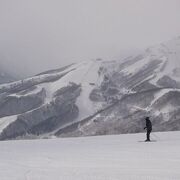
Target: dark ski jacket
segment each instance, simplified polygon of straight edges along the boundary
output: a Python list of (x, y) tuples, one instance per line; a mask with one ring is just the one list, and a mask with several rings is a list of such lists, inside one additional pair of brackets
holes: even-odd
[(152, 131), (152, 124), (150, 120), (148, 119), (146, 119), (146, 127), (143, 129), (147, 129), (147, 131)]

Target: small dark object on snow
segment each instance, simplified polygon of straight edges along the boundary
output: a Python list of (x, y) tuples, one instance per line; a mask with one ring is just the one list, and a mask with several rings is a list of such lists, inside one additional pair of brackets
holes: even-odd
[(149, 118), (150, 117), (147, 117), (145, 118), (146, 122), (146, 127), (143, 128), (147, 130), (147, 135), (146, 133), (147, 138), (146, 141), (150, 141), (150, 134), (152, 130), (152, 124)]
[(88, 84), (94, 86), (96, 84), (94, 83), (90, 83)]

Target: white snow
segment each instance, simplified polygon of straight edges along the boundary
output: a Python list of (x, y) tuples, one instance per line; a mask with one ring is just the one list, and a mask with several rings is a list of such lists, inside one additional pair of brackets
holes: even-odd
[[(180, 38), (176, 38), (166, 42), (149, 48), (143, 53), (144, 57), (143, 59), (139, 61), (125, 69), (122, 71), (126, 74), (133, 74), (136, 72), (152, 60), (161, 60), (162, 62), (159, 67), (155, 71), (155, 77), (151, 80), (150, 81), (151, 83), (156, 85), (157, 81), (165, 75), (170, 77), (175, 80), (180, 81), (180, 76), (177, 77), (173, 72), (176, 68), (179, 68), (180, 70)], [(165, 64), (166, 62), (166, 65), (162, 71), (162, 68)]]
[(147, 58), (144, 58), (131, 65), (126, 68), (122, 70), (123, 73), (127, 75), (132, 74), (130, 75), (134, 74), (133, 75), (145, 66), (146, 66), (146, 64), (150, 61), (149, 57), (145, 57)]
[(42, 91), (42, 87), (41, 89), (40, 86), (36, 86), (36, 88), (31, 91), (27, 93), (22, 95), (22, 94), (15, 93), (13, 94), (8, 95), (11, 96), (19, 98), (21, 97), (33, 95), (38, 93)]
[[(93, 114), (97, 111), (102, 108), (102, 107), (101, 103), (94, 103), (94, 102), (90, 100), (89, 96), (92, 90), (100, 84), (102, 80), (102, 77), (98, 75), (98, 71), (100, 66), (101, 66), (102, 62), (94, 60), (95, 61), (86, 61), (75, 64), (71, 66), (65, 70), (58, 73), (57, 72), (49, 74), (45, 74), (26, 79), (22, 81), (19, 81), (7, 84), (0, 85), (0, 89), (6, 88), (8, 89), (22, 83), (28, 82), (29, 81), (40, 82), (49, 76), (54, 76), (55, 77), (62, 74), (67, 73), (67, 74), (58, 80), (54, 82), (49, 82), (40, 84), (36, 86), (37, 88), (27, 93), (28, 94), (21, 95), (17, 93), (10, 94), (9, 96), (11, 96), (19, 98), (25, 96), (26, 96), (40, 92), (43, 87), (46, 91), (46, 97), (42, 106), (49, 103), (53, 100), (53, 96), (56, 91), (64, 87), (70, 85), (68, 84), (72, 82), (77, 84), (81, 84), (81, 86), (82, 90), (80, 95), (77, 99), (76, 104), (78, 106), (79, 110), (79, 115), (77, 119), (75, 120), (77, 121), (81, 120)], [(15, 116), (10, 116), (6, 118), (0, 118), (0, 131), (1, 133), (3, 129), (9, 125), (9, 123), (16, 120)], [(30, 112), (34, 110), (34, 109), (30, 111), (28, 112)], [(94, 85), (90, 84), (93, 83)]]
[(154, 102), (155, 104), (157, 100), (161, 97), (168, 93), (169, 92), (174, 90), (172, 89), (163, 89), (161, 90), (156, 93), (154, 98), (153, 101), (152, 101), (150, 106), (153, 106)]
[(8, 89), (6, 90), (13, 88), (11, 87), (15, 87), (24, 83), (33, 82), (33, 83), (37, 83), (37, 84), (42, 82), (42, 81), (48, 77), (57, 77), (57, 75), (62, 75), (69, 72), (74, 70), (79, 64), (74, 64), (76, 65), (73, 65), (69, 67), (63, 71), (56, 73), (58, 72), (48, 74), (44, 74), (37, 76), (31, 77), (26, 79), (13, 82), (9, 83), (5, 83), (0, 85), (0, 90), (4, 89)]
[(180, 79), (180, 78), (173, 75), (173, 70), (176, 68), (180, 68), (180, 60), (179, 62), (180, 56), (180, 38), (176, 38), (160, 45), (154, 47), (150, 49), (150, 54), (152, 57), (152, 53), (154, 56), (154, 58), (160, 59), (168, 62), (165, 68), (162, 72), (158, 72), (156, 77), (153, 82), (154, 82), (161, 78), (162, 76), (167, 75), (173, 78), (174, 79), (179, 81)]
[[(176, 91), (180, 91), (179, 89), (175, 89), (167, 88), (168, 89), (163, 89), (159, 91), (156, 93), (154, 98), (151, 102), (151, 103), (145, 110), (149, 112), (150, 111), (151, 111), (154, 104), (162, 97), (166, 94), (170, 92)], [(154, 112), (156, 116), (157, 116), (162, 113), (165, 114), (169, 112), (174, 110), (175, 108), (175, 107), (171, 105), (169, 103), (167, 104), (162, 108), (160, 109), (162, 110), (156, 109)]]
[(17, 120), (17, 115), (12, 115), (14, 116), (8, 116), (1, 118), (0, 119), (0, 134), (3, 130), (4, 129), (8, 126), (8, 125)]
[(157, 142), (153, 142), (147, 143), (138, 141), (144, 140), (145, 134), (118, 135), (97, 137), (78, 138), (60, 139), (42, 140), (8, 141), (0, 142), (0, 179), (3, 180), (180, 180), (180, 173), (179, 169), (180, 165), (180, 132), (167, 132), (165, 133), (152, 133), (151, 138), (157, 140)]
[(150, 83), (155, 84), (153, 85), (157, 85), (157, 81), (163, 77), (163, 76), (168, 75), (169, 75), (169, 71), (168, 73), (166, 67), (165, 70), (162, 71), (161, 69), (165, 63), (167, 63), (166, 66), (167, 68), (168, 64), (168, 59), (167, 61), (168, 58), (164, 56), (159, 59), (162, 61), (162, 62), (159, 68), (157, 69), (156, 70), (154, 74), (154, 77), (151, 81), (150, 79)]
[[(95, 105), (89, 98), (90, 93), (93, 89), (94, 88), (100, 84), (101, 78), (98, 74), (99, 66), (100, 68), (101, 62), (99, 61), (85, 61), (87, 62), (82, 62), (73, 66), (76, 69), (70, 72), (59, 80), (52, 83), (45, 83), (40, 86), (46, 89), (47, 96), (45, 102), (46, 103), (47, 103), (53, 100), (53, 95), (55, 92), (63, 87), (68, 86), (70, 82), (76, 83), (77, 84), (81, 84), (81, 86), (82, 90), (80, 95), (77, 99), (76, 103), (79, 109), (79, 115), (77, 119), (77, 121), (87, 117), (87, 116), (91, 115), (95, 112), (102, 106), (97, 103)], [(95, 85), (94, 86), (90, 85), (90, 83), (94, 83)]]
[[(89, 97), (92, 90), (101, 83), (101, 79), (98, 74), (98, 71), (101, 64), (101, 62), (92, 62), (91, 61), (92, 65), (90, 65), (88, 70), (84, 76), (83, 75), (82, 86), (82, 90), (81, 94), (78, 98), (76, 104), (79, 108), (79, 113), (78, 120), (80, 120), (89, 116), (90, 115), (94, 114), (95, 112), (101, 108), (101, 107), (100, 103), (95, 103), (92, 101), (91, 101)], [(96, 85), (94, 86), (90, 85), (89, 83), (93, 83)]]

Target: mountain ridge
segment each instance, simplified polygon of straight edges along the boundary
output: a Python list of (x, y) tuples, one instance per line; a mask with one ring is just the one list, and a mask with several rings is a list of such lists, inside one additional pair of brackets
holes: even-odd
[(139, 55), (127, 58), (123, 61), (104, 61), (100, 59), (72, 64), (68, 66), (54, 70), (47, 71), (39, 74), (33, 77), (11, 83), (0, 85), (0, 139), (29, 138), (49, 138), (54, 136), (61, 137), (113, 134), (142, 132), (143, 122), (144, 116), (150, 116), (153, 122), (155, 131), (180, 130), (180, 65), (179, 61), (180, 55), (180, 37), (147, 49)]

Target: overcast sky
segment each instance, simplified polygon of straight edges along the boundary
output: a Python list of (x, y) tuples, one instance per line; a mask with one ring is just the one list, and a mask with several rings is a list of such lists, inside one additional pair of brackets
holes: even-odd
[(110, 59), (118, 59), (137, 50), (146, 48), (150, 45), (159, 43), (180, 35), (180, 0), (0, 0), (0, 64), (6, 65), (15, 72), (19, 73), (34, 74), (48, 69), (57, 68), (70, 63), (85, 60), (97, 58)]

